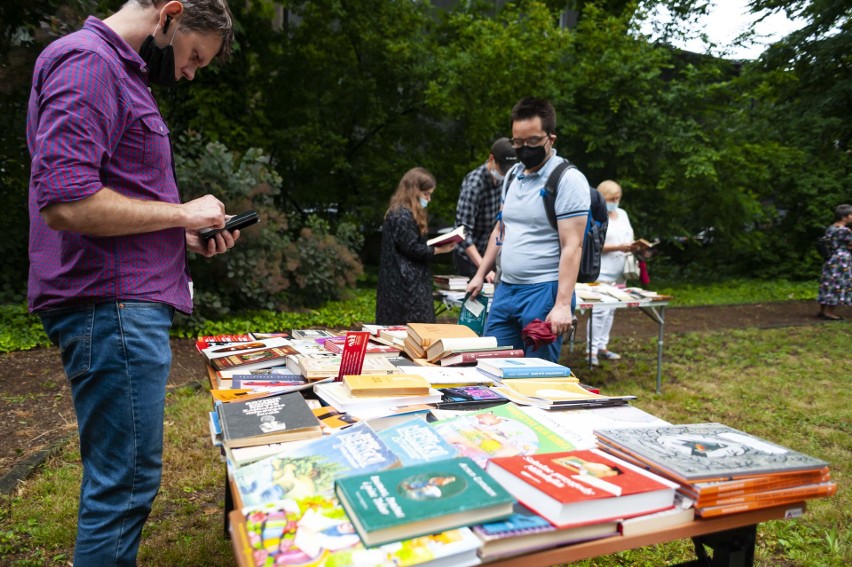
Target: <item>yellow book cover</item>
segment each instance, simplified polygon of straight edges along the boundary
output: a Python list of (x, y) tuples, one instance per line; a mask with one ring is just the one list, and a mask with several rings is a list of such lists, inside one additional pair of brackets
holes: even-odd
[(465, 325), (451, 324), (425, 323), (408, 323), (408, 335), (420, 346), (425, 349), (435, 342), (440, 339), (452, 338), (475, 337), (479, 337), (474, 331)]
[(342, 378), (344, 384), (353, 396), (373, 396), (426, 395), (430, 389), (430, 383), (426, 378), (417, 375), (405, 374), (382, 375), (378, 374), (364, 374), (360, 375), (346, 375)]

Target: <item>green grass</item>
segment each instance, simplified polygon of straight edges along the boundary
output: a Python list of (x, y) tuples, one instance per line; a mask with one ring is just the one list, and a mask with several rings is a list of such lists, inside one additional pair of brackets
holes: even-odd
[(671, 305), (676, 306), (721, 305), (776, 302), (795, 300), (816, 300), (818, 288), (818, 281), (757, 280), (751, 279), (731, 279), (723, 282), (690, 283), (680, 282), (654, 281), (648, 288), (660, 293), (674, 296)]
[[(852, 490), (848, 489), (852, 467), (852, 408), (846, 396), (852, 386), (848, 365), (848, 348), (852, 323), (763, 330), (754, 329), (668, 336), (663, 393), (654, 394), (654, 361), (638, 353), (580, 378), (601, 387), (605, 393), (639, 396), (635, 405), (674, 423), (719, 421), (830, 462), (839, 490), (833, 498), (811, 501), (803, 519), (771, 522), (760, 525), (755, 563), (760, 566), (838, 566), (852, 564)], [(210, 398), (201, 388), (182, 388), (168, 394), (163, 487), (145, 529), (139, 558), (140, 564), (155, 566), (233, 565), (230, 543), (222, 538), (223, 482), (224, 467), (207, 436), (206, 412), (210, 409)], [(0, 564), (21, 566), (40, 565), (65, 565), (72, 555), (80, 464), (73, 442), (0, 508)], [(583, 562), (587, 566), (632, 565), (655, 566), (694, 559), (691, 542), (679, 541)], [(653, 340), (630, 338), (613, 340), (613, 348), (623, 352), (640, 353), (653, 351)], [(581, 367), (578, 351), (568, 363)]]

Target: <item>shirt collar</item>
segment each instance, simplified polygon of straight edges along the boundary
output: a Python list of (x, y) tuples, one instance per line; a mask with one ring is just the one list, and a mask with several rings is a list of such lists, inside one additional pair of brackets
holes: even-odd
[(118, 56), (132, 66), (138, 68), (140, 72), (144, 71), (146, 65), (140, 56), (127, 42), (127, 41), (102, 21), (90, 15), (85, 22), (84, 28), (90, 31), (98, 36), (111, 47), (112, 47)]

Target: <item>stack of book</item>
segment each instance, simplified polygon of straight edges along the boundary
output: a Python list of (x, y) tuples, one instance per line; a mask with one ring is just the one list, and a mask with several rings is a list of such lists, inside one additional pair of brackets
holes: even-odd
[[(315, 380), (338, 375), (342, 361), (342, 355), (325, 351), (319, 352), (298, 354), (287, 358), (286, 366), (294, 373), (299, 374), (310, 380)], [(393, 374), (398, 372), (397, 367), (386, 357), (365, 357), (363, 364), (362, 372), (374, 374), (380, 373), (387, 374)]]
[[(387, 357), (391, 358), (399, 356), (401, 348), (383, 343), (375, 340), (371, 338), (366, 345), (365, 357)], [(323, 347), (328, 351), (337, 354), (342, 354), (346, 338), (345, 336), (327, 338), (323, 343)]]
[(836, 491), (836, 484), (830, 482), (828, 463), (718, 423), (701, 423), (683, 425), (595, 431), (601, 449), (679, 483), (679, 493), (695, 501), (695, 515), (707, 518), (793, 503), (812, 498), (832, 496)]
[(360, 330), (370, 332), (371, 336), (371, 340), (382, 344), (395, 347), (399, 350), (402, 350), (404, 340), (407, 335), (407, 326), (389, 326), (370, 324), (363, 324)]
[(498, 358), (482, 358), (477, 361), (477, 368), (496, 379), (549, 378), (571, 378), (576, 381), (571, 372), (570, 368), (541, 358), (533, 357), (508, 357)]
[(636, 396), (606, 396), (594, 393), (581, 386), (575, 377), (559, 377), (557, 378), (541, 378), (503, 379), (500, 385), (493, 388), (495, 392), (519, 405), (536, 407), (548, 410), (590, 408), (623, 405), (636, 398)]
[(466, 276), (454, 275), (434, 275), (433, 278), (434, 285), (439, 289), (454, 291), (464, 291), (466, 288), (469, 280)]
[(216, 371), (234, 370), (238, 369), (245, 372), (253, 370), (283, 365), (289, 355), (299, 354), (287, 338), (272, 338), (267, 339), (235, 342), (223, 344), (215, 344), (201, 350), (202, 354), (210, 366)]
[(467, 326), (454, 324), (422, 323), (408, 323), (403, 350), (414, 362), (427, 363), (427, 349), (434, 343), (440, 340), (459, 338), (479, 338), (477, 334)]
[(225, 403), (217, 403), (215, 407), (215, 417), (221, 429), (221, 437), (224, 447), (231, 449), (318, 437), (322, 435), (320, 423), (301, 394), (298, 391), (255, 399)]

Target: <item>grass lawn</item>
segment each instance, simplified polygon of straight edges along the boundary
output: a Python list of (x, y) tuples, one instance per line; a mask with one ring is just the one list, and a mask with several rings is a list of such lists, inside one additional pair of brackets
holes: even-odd
[[(594, 381), (605, 393), (638, 396), (635, 405), (674, 423), (717, 421), (831, 462), (833, 480), (839, 484), (838, 494), (831, 499), (811, 501), (803, 519), (765, 523), (758, 530), (757, 566), (838, 566), (852, 564), (852, 545), (849, 526), (852, 522), (852, 491), (848, 488), (852, 466), (852, 405), (844, 395), (852, 389), (848, 360), (852, 323), (667, 336), (665, 381), (662, 394), (654, 394), (655, 359), (648, 357), (623, 359), (594, 374)], [(140, 564), (157, 566), (234, 565), (230, 543), (222, 538), (223, 481), (224, 465), (210, 444), (206, 417), (211, 401), (203, 388), (186, 387), (168, 394), (163, 486), (145, 530), (139, 557)], [(0, 565), (68, 565), (72, 555), (81, 462), (73, 442), (0, 506)], [(582, 563), (595, 566), (624, 565), (657, 566), (694, 559), (691, 542), (681, 541), (620, 554)], [(654, 340), (631, 345), (636, 339), (614, 339), (613, 348), (622, 352), (648, 352)]]

